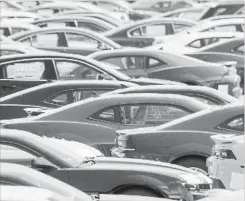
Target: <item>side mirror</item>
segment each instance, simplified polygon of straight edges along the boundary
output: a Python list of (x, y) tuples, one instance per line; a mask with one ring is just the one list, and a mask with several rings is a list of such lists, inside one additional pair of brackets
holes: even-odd
[(47, 160), (42, 157), (40, 157), (33, 159), (31, 162), (31, 167), (38, 170), (42, 172), (48, 173), (49, 172), (57, 169), (57, 167), (53, 164)]
[(98, 76), (98, 80), (113, 80), (113, 79), (110, 75), (106, 74), (99, 74)]

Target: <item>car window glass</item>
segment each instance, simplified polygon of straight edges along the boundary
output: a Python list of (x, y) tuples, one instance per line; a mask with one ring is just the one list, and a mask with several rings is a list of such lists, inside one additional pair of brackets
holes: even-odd
[(97, 114), (92, 116), (93, 119), (109, 122), (114, 123), (121, 123), (121, 114), (119, 108), (120, 107), (110, 107), (112, 108), (105, 109)]
[(57, 60), (56, 63), (57, 70), (60, 77), (60, 79), (71, 80), (97, 80), (100, 73), (100, 72), (90, 67), (85, 64), (71, 61), (67, 61)]
[(40, 33), (36, 35), (32, 37), (31, 36), (31, 40), (32, 46), (45, 47), (58, 47), (59, 45), (59, 38), (58, 33)]
[(18, 33), (23, 31), (27, 31), (29, 29), (22, 28), (12, 27), (11, 30), (12, 33), (10, 34), (13, 34)]
[(147, 68), (151, 68), (160, 67), (167, 66), (167, 64), (154, 58), (150, 57), (149, 58)]
[(175, 33), (185, 29), (191, 26), (184, 24), (180, 24), (174, 23), (172, 24), (174, 28), (174, 31)]
[(107, 58), (102, 61), (108, 63), (109, 63), (114, 65), (120, 67), (120, 69), (129, 70), (139, 69), (143, 69), (144, 67), (144, 57), (138, 56), (132, 56), (130, 57), (117, 57)]
[(217, 105), (219, 104), (215, 101), (205, 97), (203, 96), (191, 95), (189, 96), (193, 97), (198, 100), (209, 105)]
[(188, 46), (194, 48), (201, 48), (202, 47), (202, 43), (201, 39), (197, 39), (199, 40), (196, 40), (187, 45)]
[(55, 28), (58, 27), (56, 28), (62, 27), (66, 27), (66, 23), (64, 22), (47, 22), (46, 25), (46, 27), (51, 27)]
[(223, 25), (225, 26), (220, 26), (214, 27), (214, 30), (218, 32), (236, 32), (236, 28), (235, 25)]
[(171, 2), (166, 2), (162, 1), (164, 2), (158, 2), (151, 7), (155, 8), (159, 8), (157, 9), (164, 8), (169, 8), (171, 6)]
[(63, 106), (69, 104), (86, 99), (92, 97), (97, 97), (97, 96), (106, 92), (108, 92), (108, 90), (96, 90), (98, 89), (91, 90), (87, 90), (79, 89), (77, 90), (71, 90), (62, 92), (54, 96), (53, 97), (46, 101), (47, 102), (61, 106)]
[(137, 36), (135, 37), (140, 36), (141, 36), (141, 33), (140, 28), (138, 28), (130, 32), (131, 37), (132, 36)]
[(66, 33), (66, 35), (68, 43), (68, 47), (76, 48), (80, 48), (83, 47), (81, 48), (91, 49), (95, 49), (99, 48), (99, 44), (100, 45), (98, 41), (92, 38), (81, 34), (71, 33)]
[(7, 64), (4, 66), (6, 74), (6, 78), (11, 79), (32, 79), (36, 80), (45, 79), (45, 63), (42, 61), (20, 61), (22, 62), (17, 62), (9, 64)]
[(167, 122), (184, 116), (189, 114), (191, 112), (188, 112), (182, 109), (169, 105), (161, 105), (141, 104), (139, 105), (125, 105), (124, 108), (124, 124), (162, 124)]
[(102, 32), (106, 31), (106, 29), (98, 25), (87, 22), (80, 22), (78, 21), (77, 23), (79, 28), (83, 28), (91, 30), (99, 33)]
[(148, 25), (141, 28), (141, 35), (143, 36), (152, 37), (161, 36), (166, 34), (166, 24), (150, 24), (152, 25)]
[(225, 126), (225, 128), (230, 129), (235, 131), (239, 131), (244, 132), (244, 117), (240, 117), (242, 116), (235, 118), (228, 122)]
[(217, 9), (213, 14), (213, 16), (216, 16), (221, 15), (227, 11), (227, 8), (223, 7), (221, 7)]
[(9, 55), (19, 54), (23, 54), (23, 53), (18, 51), (12, 50), (6, 50), (0, 49), (0, 56)]

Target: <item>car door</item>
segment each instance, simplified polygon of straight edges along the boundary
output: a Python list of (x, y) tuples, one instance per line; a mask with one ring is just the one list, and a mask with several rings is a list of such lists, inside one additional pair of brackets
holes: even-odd
[(20, 40), (21, 42), (39, 49), (50, 51), (62, 52), (66, 51), (63, 49), (68, 46), (67, 45), (64, 35), (64, 33), (60, 32), (40, 32), (33, 35)]
[[(156, 22), (154, 23), (152, 23), (144, 25), (139, 26), (132, 29), (128, 30), (127, 35), (127, 39), (124, 43), (124, 46), (145, 47), (150, 46), (153, 44), (154, 40), (155, 37), (169, 35), (173, 34), (173, 28), (171, 24), (170, 23)], [(118, 42), (119, 44), (121, 43), (119, 42)]]
[(19, 91), (28, 88), (48, 82), (48, 81), (57, 79), (52, 60), (48, 59), (22, 59), (24, 60), (11, 61), (4, 63), (3, 62), (0, 66), (0, 97)]
[(145, 56), (137, 56), (131, 55), (133, 56), (118, 56), (105, 58), (102, 60), (100, 61), (105, 62), (111, 64), (112, 64), (116, 67), (118, 67), (116, 69), (134, 78), (143, 77), (147, 77), (147, 75), (145, 69)]
[(69, 53), (83, 55), (85, 56), (95, 52), (108, 49), (113, 49), (109, 45), (90, 36), (84, 34), (78, 33), (66, 32), (65, 35), (67, 43), (67, 47), (63, 50), (67, 53)]

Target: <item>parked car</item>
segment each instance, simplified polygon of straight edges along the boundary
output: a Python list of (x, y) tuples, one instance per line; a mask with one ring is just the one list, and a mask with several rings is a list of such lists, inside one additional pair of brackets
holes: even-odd
[(38, 29), (38, 27), (34, 25), (26, 23), (24, 24), (15, 19), (9, 19), (5, 20), (2, 20), (0, 26), (0, 30), (1, 34), (7, 37), (16, 33), (18, 33), (24, 31), (33, 30)]
[(132, 8), (133, 8), (136, 10), (150, 10), (160, 12), (166, 12), (172, 10), (174, 10), (180, 8), (186, 8), (193, 7), (197, 5), (198, 4), (193, 1), (185, 0), (173, 0), (175, 1), (167, 0), (160, 0), (162, 1), (157, 0), (153, 0), (149, 1), (145, 0), (138, 0), (138, 1), (132, 4)]
[(55, 81), (57, 82), (43, 84), (33, 87), (5, 96), (0, 99), (0, 104), (18, 104), (31, 105), (43, 107), (56, 108), (75, 102), (83, 100), (87, 98), (94, 97), (107, 92), (115, 90), (139, 85), (131, 83), (126, 82), (114, 81), (102, 81), (104, 82), (93, 80), (76, 80), (66, 81)]
[(23, 186), (14, 186), (10, 184), (8, 185), (1, 185), (0, 187), (1, 189), (1, 193), (0, 197), (1, 201), (65, 201), (65, 198), (60, 195), (58, 195), (49, 190), (37, 187)]
[[(219, 135), (211, 136), (211, 138), (215, 143), (215, 144), (212, 150), (212, 154), (207, 160), (207, 164), (209, 175), (216, 178), (220, 179), (224, 185), (226, 189), (235, 190), (240, 190), (244, 189), (244, 150), (245, 146), (244, 139), (244, 135), (235, 136)], [(241, 120), (234, 123), (242, 127), (243, 123)]]
[(79, 17), (90, 17), (105, 21), (107, 23), (111, 24), (113, 26), (118, 27), (124, 24), (123, 23), (123, 22), (118, 21), (117, 19), (112, 16), (109, 15), (105, 13), (95, 12), (85, 12), (77, 10), (74, 10), (70, 11), (65, 11), (57, 13), (54, 15), (55, 17), (62, 16)]
[(219, 1), (202, 4), (195, 5), (194, 7), (184, 8), (182, 6), (182, 8), (167, 12), (161, 14), (161, 17), (173, 17), (184, 18), (194, 20), (202, 20), (206, 19), (213, 20), (212, 17), (217, 18), (215, 17), (222, 18), (226, 18), (226, 16), (239, 14), (242, 15), (239, 10), (244, 10), (244, 4), (242, 0), (238, 0), (236, 1)]
[(25, 10), (24, 7), (23, 7), (15, 2), (14, 1), (4, 0), (0, 0), (0, 7), (1, 11), (5, 10), (10, 11), (23, 11)]
[(185, 54), (185, 55), (198, 59), (208, 62), (221, 63), (227, 66), (228, 67), (235, 66), (237, 71), (237, 74), (240, 76), (241, 80), (240, 85), (242, 90), (243, 88), (244, 90), (244, 59), (243, 55), (235, 54), (231, 53), (217, 52), (196, 52), (198, 53), (193, 53)]
[(150, 19), (140, 20), (136, 22), (129, 23), (112, 30), (104, 33), (103, 35), (109, 38), (123, 46), (140, 47), (144, 47), (152, 45), (154, 43), (155, 37), (172, 35), (180, 31), (181, 30), (191, 27), (196, 24), (194, 21), (187, 20), (183, 19), (171, 18), (152, 18)]
[(235, 104), (229, 104), (222, 107), (212, 108), (195, 113), (172, 121), (163, 125), (155, 127), (122, 130), (118, 130), (115, 145), (111, 152), (112, 156), (132, 158), (148, 159), (160, 161), (164, 161), (188, 167), (195, 167), (207, 171), (206, 160), (211, 154), (211, 150), (213, 143), (209, 136), (219, 134), (227, 134), (225, 135), (234, 134), (243, 135), (244, 131), (244, 126), (243, 122), (244, 118), (244, 104)]
[[(36, 117), (12, 120), (1, 120), (1, 123), (5, 123), (4, 127), (29, 131), (39, 135), (46, 135), (52, 137), (57, 137), (69, 140), (74, 140), (97, 147), (106, 155), (110, 154), (109, 150), (114, 144), (115, 130), (120, 129), (145, 127), (163, 124), (172, 120), (206, 109), (210, 106), (193, 98), (180, 95), (172, 95), (168, 94), (164, 95), (160, 94), (151, 94), (128, 94), (104, 96), (88, 99), (67, 105), (41, 114)], [(0, 110), (4, 110), (3, 106)], [(3, 114), (3, 119), (4, 119), (4, 111)]]
[[(81, 196), (86, 197), (90, 197), (81, 191), (89, 193), (140, 195), (173, 199), (184, 199), (187, 201), (193, 201), (193, 194), (201, 193), (210, 189), (213, 182), (211, 179), (202, 173), (186, 168), (165, 163), (142, 160), (125, 159), (109, 158), (105, 157), (85, 158), (80, 156), (77, 147), (70, 147), (69, 152), (66, 151), (67, 147), (65, 145), (61, 146), (53, 146), (40, 139), (40, 137), (23, 131), (9, 130), (8, 129), (1, 132), (0, 144), (6, 144), (16, 142), (19, 144), (18, 148), (25, 151), (33, 150), (32, 154), (38, 156), (32, 163), (32, 168), (37, 169), (42, 172), (44, 172), (52, 177), (47, 176), (23, 166), (11, 164), (1, 163), (1, 182), (11, 182), (15, 185), (18, 181), (26, 185), (35, 186), (41, 182), (42, 187), (55, 192), (63, 192), (63, 196), (75, 195), (77, 199)], [(198, 193), (197, 190), (189, 191), (193, 185), (201, 189)], [(161, 188), (164, 184), (165, 188)], [(15, 147), (14, 143), (12, 146)]]
[(183, 37), (182, 35), (178, 36), (173, 35), (173, 37), (165, 39), (163, 38), (165, 37), (158, 37), (155, 41), (155, 47), (154, 45), (150, 48), (156, 49), (160, 49), (169, 52), (184, 54), (202, 51), (203, 48), (207, 47), (212, 44), (216, 44), (221, 41), (227, 41), (231, 39), (238, 38), (245, 36), (241, 33), (225, 32), (200, 32), (196, 33), (192, 33), (188, 34)]
[(19, 54), (28, 54), (28, 53), (30, 54), (36, 52), (36, 53), (41, 52), (41, 51), (24, 44), (16, 42), (10, 43), (6, 43), (2, 42), (4, 43), (0, 43), (0, 56), (12, 55)]
[(46, 19), (33, 22), (33, 24), (42, 28), (45, 27), (75, 27), (82, 28), (97, 32), (98, 33), (104, 32), (112, 29), (116, 27), (104, 21), (95, 18), (87, 17), (62, 16), (60, 17), (56, 17), (48, 18)]
[(211, 21), (208, 19), (204, 20), (202, 22), (197, 25), (190, 28), (184, 30), (178, 33), (179, 34), (184, 34), (182, 35), (199, 32), (204, 32), (208, 31), (213, 32), (244, 32), (244, 23), (245, 23), (243, 19), (227, 19)]
[(44, 50), (75, 54), (86, 55), (90, 54), (96, 51), (100, 51), (110, 49), (120, 49), (121, 46), (109, 39), (100, 35), (96, 34), (95, 32), (80, 28), (66, 27), (55, 28), (51, 27), (45, 27), (45, 28), (23, 32), (10, 36), (10, 39), (27, 44), (36, 48)]
[(171, 85), (176, 84), (182, 84), (177, 82), (166, 80), (162, 80), (143, 78), (133, 79), (122, 73), (118, 71), (113, 69), (110, 65), (104, 64), (88, 58), (76, 55), (69, 54), (53, 53), (42, 52), (42, 54), (26, 54), (20, 55), (2, 56), (0, 59), (0, 97), (28, 88), (49, 82), (57, 80), (105, 80), (124, 81), (141, 85), (163, 85), (167, 84)]
[(203, 52), (218, 52), (229, 53), (241, 55), (243, 56), (244, 54), (244, 37), (240, 37), (242, 38), (236, 38), (226, 41), (221, 41), (218, 43), (214, 44), (202, 49)]
[(237, 74), (234, 68), (228, 68), (223, 65), (219, 64), (205, 62), (189, 57), (183, 55), (170, 53), (148, 49), (120, 49), (122, 50), (106, 51), (98, 53), (93, 54), (88, 57), (118, 66), (120, 71), (132, 77), (145, 77), (161, 79), (168, 79), (174, 81), (181, 82), (192, 85), (197, 85), (208, 86), (213, 88), (218, 89), (235, 96), (238, 97), (241, 95), (240, 83), (240, 78)]
[[(154, 85), (150, 86), (139, 86), (126, 88), (124, 89), (120, 89), (109, 92), (102, 94), (103, 95), (108, 96), (106, 95), (118, 94), (122, 94), (143, 93), (149, 93), (170, 94), (178, 94), (187, 96), (192, 97), (202, 102), (206, 103), (210, 105), (223, 105), (236, 102), (238, 101), (236, 98), (227, 94), (220, 92), (219, 91), (208, 87), (200, 86), (180, 86), (176, 85), (170, 86), (169, 85), (163, 86), (157, 86)], [(0, 103), (2, 102), (5, 103), (4, 98), (5, 100), (5, 96)], [(7, 100), (6, 103), (10, 103)], [(7, 98), (9, 96), (6, 96), (6, 100)]]

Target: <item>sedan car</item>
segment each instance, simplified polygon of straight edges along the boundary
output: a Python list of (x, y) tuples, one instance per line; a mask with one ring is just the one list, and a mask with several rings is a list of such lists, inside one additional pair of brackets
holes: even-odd
[[(243, 135), (235, 136), (236, 135), (231, 136), (223, 135), (216, 135), (210, 137), (215, 143), (214, 147), (213, 147), (211, 156), (207, 160), (207, 164), (209, 175), (216, 178), (219, 178), (225, 186), (226, 189), (235, 190), (239, 190), (244, 189), (245, 185), (244, 184), (244, 152), (245, 144)], [(240, 121), (234, 123), (238, 124), (243, 125), (240, 119)]]
[[(173, 86), (168, 86), (170, 85), (162, 86), (157, 86), (151, 85), (153, 86), (142, 86), (130, 87), (125, 89), (121, 89), (115, 90), (101, 95), (105, 95), (105, 96), (113, 94), (122, 94), (143, 93), (149, 93), (170, 94), (178, 94), (187, 96), (192, 97), (202, 102), (206, 103), (210, 105), (223, 105), (236, 102), (238, 101), (236, 98), (224, 93), (220, 92), (217, 90), (208, 87), (200, 86), (177, 86), (179, 85)], [(2, 102), (6, 102), (4, 101), (0, 101), (0, 103)], [(1, 99), (4, 100), (4, 98)]]
[(150, 85), (181, 84), (181, 83), (165, 80), (149, 79), (145, 78), (133, 79), (122, 73), (118, 71), (113, 69), (110, 65), (104, 64), (88, 58), (76, 55), (69, 54), (53, 53), (48, 53), (42, 52), (42, 54), (28, 54), (20, 55), (4, 56), (0, 58), (0, 97), (22, 90), (28, 88), (38, 85), (57, 80), (104, 80), (125, 81), (142, 85)]
[[(16, 185), (17, 180), (25, 185), (28, 184), (35, 187), (37, 183), (43, 183), (43, 187), (56, 192), (62, 192), (67, 196), (72, 194), (78, 197), (78, 195), (82, 196), (82, 193), (76, 189), (89, 193), (118, 194), (140, 195), (173, 199), (183, 199), (187, 201), (193, 201), (193, 197), (191, 194), (200, 193), (204, 190), (211, 189), (213, 181), (202, 173), (186, 168), (165, 163), (142, 160), (109, 158), (105, 157), (85, 158), (80, 156), (77, 147), (69, 147), (69, 152), (67, 152), (67, 146), (63, 145), (54, 146), (47, 143), (40, 137), (27, 132), (7, 129), (0, 133), (0, 144), (17, 143), (19, 149), (30, 153), (38, 157), (32, 163), (32, 168), (37, 169), (53, 177), (52, 178), (30, 169), (17, 165), (12, 165), (4, 163), (1, 164), (1, 182), (11, 182)], [(197, 187), (201, 192), (196, 192), (194, 188), (192, 192), (188, 191), (193, 187)], [(64, 182), (78, 189), (73, 188), (63, 184)], [(62, 181), (62, 184), (58, 181), (54, 177)], [(17, 146), (12, 144), (12, 148)]]
[(195, 113), (172, 121), (163, 125), (155, 127), (121, 130), (117, 131), (116, 144), (112, 151), (112, 156), (146, 159), (165, 161), (176, 164), (182, 165), (188, 167), (195, 167), (207, 171), (206, 163), (206, 159), (210, 156), (213, 143), (209, 136), (220, 134), (227, 134), (225, 135), (233, 134), (244, 135), (244, 104), (235, 104), (229, 104), (222, 107), (212, 108)]
[(84, 55), (90, 54), (96, 51), (99, 51), (111, 49), (120, 49), (121, 46), (109, 39), (105, 37), (99, 35), (92, 31), (86, 29), (69, 27), (62, 27), (58, 28), (52, 27), (45, 27), (45, 28), (23, 32), (9, 36), (12, 40), (24, 43), (39, 49), (68, 53)]
[(42, 28), (45, 27), (52, 27), (57, 26), (62, 27), (75, 27), (82, 28), (97, 32), (98, 33), (104, 32), (112, 29), (116, 27), (104, 21), (95, 18), (87, 17), (63, 16), (60, 17), (54, 17), (42, 20), (40, 20), (33, 22), (33, 24)]
[(240, 84), (240, 77), (236, 74), (236, 69), (232, 68), (228, 68), (223, 65), (205, 62), (189, 57), (182, 55), (158, 51), (147, 49), (121, 49), (123, 50), (105, 51), (101, 52), (90, 55), (91, 58), (118, 66), (120, 71), (132, 77), (145, 77), (161, 79), (168, 79), (174, 81), (181, 82), (192, 85), (199, 85), (208, 86), (217, 89), (222, 90), (226, 93), (239, 97), (241, 93)]
[[(103, 153), (107, 155), (109, 154), (109, 149), (114, 145), (115, 130), (120, 129), (145, 127), (163, 124), (172, 120), (209, 108), (210, 106), (193, 98), (180, 95), (172, 95), (168, 94), (164, 95), (151, 93), (153, 94), (121, 94), (91, 98), (64, 106), (34, 117), (21, 119), (0, 121), (6, 124), (2, 127), (13, 128), (29, 131), (39, 135), (47, 135), (53, 137), (53, 136), (70, 140), (74, 140), (98, 147)], [(0, 110), (5, 110), (2, 106)]]
[(16, 33), (22, 32), (23, 31), (34, 30), (38, 28), (37, 26), (26, 23), (19, 22), (18, 19), (8, 19), (6, 20), (1, 20), (0, 29), (0, 34), (1, 34), (7, 37)]
[(162, 36), (168, 36), (176, 33), (180, 31), (181, 30), (191, 27), (196, 24), (194, 21), (187, 20), (183, 19), (171, 18), (151, 18), (153, 19), (140, 20), (136, 22), (126, 24), (103, 34), (105, 36), (109, 38), (123, 46), (142, 47), (150, 46), (154, 43), (155, 37)]

